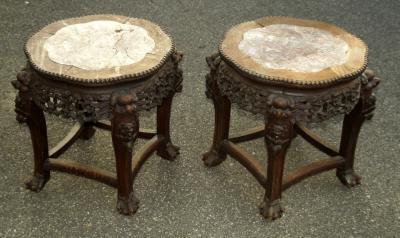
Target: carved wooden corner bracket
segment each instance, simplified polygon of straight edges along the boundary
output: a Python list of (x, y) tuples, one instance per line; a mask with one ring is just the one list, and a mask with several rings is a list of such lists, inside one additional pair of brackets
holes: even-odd
[(177, 78), (175, 86), (176, 86), (175, 89), (176, 92), (181, 92), (182, 90), (182, 83), (181, 85), (183, 78), (183, 72), (179, 65), (183, 58), (183, 53), (178, 51), (174, 51), (171, 56), (174, 66), (175, 77)]
[(381, 80), (380, 78), (376, 77), (374, 72), (372, 70), (368, 69), (362, 74), (361, 79), (361, 94), (360, 98), (362, 105), (362, 112), (365, 118), (371, 118), (373, 115), (373, 111), (375, 110), (376, 98), (373, 92), (374, 88), (376, 88), (379, 84)]
[(291, 140), (293, 136), (293, 127), (295, 120), (293, 116), (294, 102), (290, 97), (285, 97), (278, 95), (273, 94), (268, 98), (267, 105), (268, 109), (265, 115), (266, 126), (265, 129), (265, 140), (269, 149), (272, 149), (272, 151), (280, 151), (284, 147), (289, 145)]
[(10, 83), (12, 84), (14, 88), (18, 90), (18, 93), (15, 99), (15, 104), (16, 120), (21, 123), (26, 123), (29, 116), (29, 104), (32, 99), (32, 96), (30, 91), (31, 77), (31, 73), (27, 68), (23, 68), (17, 75), (17, 80), (14, 80)]
[(208, 57), (206, 57), (206, 61), (209, 68), (210, 68), (210, 72), (206, 75), (206, 94), (207, 98), (213, 98), (213, 94), (214, 96), (216, 92), (217, 93), (214, 89), (215, 88), (217, 83), (216, 80), (217, 74), (217, 70), (221, 61), (219, 54), (220, 53), (216, 53)]
[(112, 117), (119, 117), (117, 118), (113, 118), (113, 122), (119, 121), (118, 126), (116, 133), (116, 138), (121, 142), (126, 144), (130, 151), (132, 151), (133, 143), (137, 136), (139, 132), (139, 124), (136, 109), (135, 101), (137, 101), (137, 97), (135, 93), (124, 93), (119, 92), (112, 95), (111, 98), (111, 105), (113, 113)]

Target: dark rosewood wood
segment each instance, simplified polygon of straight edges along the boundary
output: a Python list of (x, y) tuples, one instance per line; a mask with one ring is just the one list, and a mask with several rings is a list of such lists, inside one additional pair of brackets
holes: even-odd
[(33, 191), (38, 192), (43, 188), (50, 177), (50, 171), (44, 167), (48, 160), (48, 152), (47, 129), (44, 115), (42, 111), (35, 103), (32, 99), (32, 95), (29, 89), (31, 82), (31, 72), (23, 71), (17, 74), (17, 80), (12, 82), (14, 87), (19, 90), (16, 100), (16, 106), (17, 120), (20, 122), (26, 122), (29, 126), (34, 155), (34, 169), (32, 178), (24, 184), (27, 186), (25, 187)]
[[(206, 78), (207, 96), (213, 100), (215, 111), (215, 120), (214, 139), (211, 149), (203, 157), (206, 165), (211, 166), (217, 165), (223, 161), (227, 154), (231, 156), (244, 166), (257, 180), (265, 189), (265, 196), (260, 211), (263, 216), (271, 221), (282, 215), (282, 207), (280, 201), (284, 190), (308, 177), (333, 169), (337, 169), (337, 176), (343, 184), (350, 187), (359, 183), (360, 178), (354, 171), (354, 157), (357, 138), (362, 124), (365, 119), (371, 116), (375, 105), (375, 98), (372, 93), (379, 81), (371, 71), (367, 70), (361, 75), (362, 70), (357, 74), (347, 76), (328, 85), (298, 85), (294, 86), (289, 82), (280, 81), (274, 82), (249, 75), (231, 62), (227, 62), (217, 53), (206, 59), (211, 71)], [(316, 148), (333, 158), (314, 162), (296, 169), (283, 178), (285, 155), (291, 141), (298, 134)], [(304, 123), (321, 121), (339, 114), (346, 114), (343, 124), (341, 143), (339, 150), (325, 141), (318, 135), (306, 127)], [(265, 115), (265, 126), (253, 128), (228, 138), (231, 103), (235, 103), (241, 108), (253, 113)], [(264, 136), (268, 154), (267, 170), (265, 170), (257, 160), (234, 144), (256, 139)]]
[(288, 148), (293, 137), (293, 129), (294, 121), (290, 110), (293, 106), (291, 101), (284, 97), (280, 96), (271, 96), (269, 104), (270, 108), (269, 112), (266, 113), (265, 130), (265, 142), (268, 153), (267, 176), (267, 180), (264, 186), (266, 190), (263, 203), (261, 204), (260, 213), (267, 219), (272, 220), (281, 217), (283, 211), (280, 202), (282, 191), (282, 182), (285, 156)]
[(103, 130), (111, 131), (111, 124), (106, 122), (95, 121), (97, 122), (93, 123), (95, 127)]
[(140, 150), (136, 152), (132, 159), (132, 172), (133, 178), (136, 178), (136, 176), (140, 170), (143, 165), (152, 154), (159, 148), (160, 148), (160, 145), (163, 145), (165, 139), (161, 136), (154, 136), (152, 139), (147, 142), (144, 146), (140, 148)]
[(235, 135), (232, 135), (229, 139), (231, 142), (236, 143), (246, 142), (247, 141), (256, 139), (261, 138), (264, 136), (265, 130), (265, 126), (261, 126), (259, 127), (251, 128), (251, 129), (244, 131)]
[(95, 131), (94, 127), (93, 129), (93, 124), (89, 123), (81, 123), (77, 122), (72, 128), (68, 134), (55, 146), (49, 150), (49, 158), (57, 158), (65, 152), (72, 145), (74, 144), (77, 139), (88, 140), (94, 135)]
[[(110, 84), (101, 88), (98, 84), (93, 88), (86, 86), (79, 86), (56, 81), (36, 71), (29, 65), (19, 73), (16, 80), (11, 83), (19, 91), (15, 101), (17, 117), (18, 121), (27, 123), (30, 129), (34, 152), (35, 165), (32, 179), (26, 183), (27, 188), (37, 192), (42, 189), (50, 177), (50, 170), (65, 172), (96, 180), (118, 188), (118, 197), (117, 208), (123, 214), (133, 214), (137, 210), (138, 202), (134, 195), (132, 187), (134, 177), (138, 173), (141, 166), (155, 150), (165, 147), (170, 142), (169, 129), (165, 131), (166, 126), (158, 131), (159, 135), (153, 130), (143, 129), (139, 131), (136, 111), (147, 109), (160, 105), (161, 109), (158, 113), (159, 121), (170, 117), (171, 104), (174, 93), (181, 89), (182, 73), (177, 66), (182, 55), (174, 53), (169, 61), (165, 62), (165, 67), (156, 72), (155, 76), (142, 80), (135, 81), (128, 85)], [(58, 158), (78, 139), (89, 140), (95, 133), (95, 127), (112, 131), (113, 144), (116, 156), (117, 178), (111, 173), (104, 170), (67, 160), (49, 160), (49, 158)], [(46, 123), (43, 110), (66, 118), (79, 119), (79, 123), (75, 125), (67, 136), (53, 148), (49, 151), (47, 143), (47, 133)], [(140, 151), (136, 154), (132, 163), (132, 144), (135, 138), (152, 139), (155, 135), (157, 139), (152, 140)], [(111, 119), (113, 126), (100, 122), (101, 119)], [(155, 93), (158, 95), (143, 95), (137, 96), (141, 93)], [(140, 90), (137, 95), (135, 90)], [(163, 103), (164, 98), (167, 102)], [(96, 94), (101, 96), (92, 96)]]
[(163, 143), (157, 150), (157, 154), (164, 159), (172, 161), (176, 158), (179, 153), (179, 147), (173, 145), (171, 141), (170, 132), (170, 127), (171, 109), (172, 101), (175, 93), (173, 92), (164, 99), (161, 105), (157, 107), (157, 134), (164, 138)]
[(285, 190), (291, 186), (303, 180), (304, 179), (317, 174), (336, 168), (343, 165), (345, 162), (344, 158), (341, 156), (336, 156), (329, 159), (321, 160), (313, 162), (309, 164), (296, 169), (285, 177), (283, 183), (282, 187), (284, 191)]
[(243, 150), (233, 143), (227, 140), (224, 140), (221, 144), (221, 149), (231, 156), (246, 168), (257, 180), (262, 186), (265, 186), (266, 178), (266, 172), (263, 165), (254, 158), (249, 154)]
[(26, 187), (31, 190), (37, 192), (41, 190), (49, 179), (50, 177), (50, 171), (44, 167), (48, 160), (48, 152), (47, 131), (45, 118), (43, 113), (39, 107), (32, 101), (28, 104), (30, 108), (28, 119), (27, 122), (30, 130), (33, 148), (34, 154), (34, 173), (32, 179), (26, 183)]
[(85, 129), (83, 123), (76, 123), (72, 128), (68, 134), (55, 146), (49, 150), (49, 158), (57, 158), (67, 150), (76, 140), (80, 138)]
[[(152, 129), (142, 128), (144, 129), (140, 129), (138, 133), (138, 138), (143, 139), (151, 139), (156, 135), (157, 135), (156, 131)], [(111, 131), (111, 124), (109, 124), (105, 122), (97, 122), (93, 123), (94, 126), (101, 129)]]
[(207, 62), (211, 70), (210, 74), (206, 75), (207, 85), (207, 96), (213, 100), (213, 102), (215, 113), (215, 126), (212, 146), (208, 152), (203, 155), (203, 161), (206, 166), (210, 167), (215, 166), (223, 162), (226, 158), (226, 152), (220, 148), (221, 146), (221, 142), (229, 137), (229, 133), (230, 115), (231, 105), (229, 100), (226, 96), (222, 96), (220, 92), (217, 84), (216, 77), (218, 77), (216, 70), (220, 62), (219, 58), (215, 58), (215, 56), (207, 58)]
[(296, 123), (295, 128), (296, 133), (298, 134), (316, 148), (330, 156), (335, 156), (339, 155), (338, 149), (337, 149), (332, 145), (323, 140), (320, 136), (313, 132), (309, 129), (305, 127), (302, 123)]
[(356, 185), (360, 184), (361, 177), (354, 172), (354, 163), (356, 146), (359, 133), (364, 120), (372, 116), (375, 108), (375, 98), (372, 91), (379, 83), (380, 79), (376, 77), (371, 70), (367, 70), (363, 76), (362, 80), (361, 93), (359, 102), (351, 112), (345, 116), (343, 123), (340, 147), (340, 153), (345, 159), (345, 164), (337, 169), (337, 176), (342, 183), (348, 187), (352, 187)]
[[(33, 145), (35, 164), (33, 177), (27, 184), (27, 188), (36, 191), (40, 191), (49, 179), (51, 170), (64, 172), (96, 180), (117, 188), (118, 192), (117, 207), (121, 213), (127, 215), (134, 214), (138, 207), (138, 200), (134, 197), (133, 182), (141, 167), (153, 152), (157, 151), (161, 157), (172, 160), (178, 155), (178, 147), (171, 145), (170, 130), (170, 118), (171, 104), (175, 93), (182, 91), (182, 70), (178, 67), (183, 55), (175, 50), (174, 44), (170, 38), (158, 25), (142, 19), (111, 15), (95, 15), (69, 19), (50, 24), (32, 36), (25, 45), (24, 49), (28, 64), (11, 84), (19, 91), (15, 100), (15, 110), (18, 122), (25, 122), (29, 125)], [(142, 25), (156, 42), (155, 48), (141, 60), (139, 64), (122, 66), (117, 69), (101, 69), (94, 72), (73, 67), (64, 67), (49, 59), (43, 45), (49, 34), (56, 32), (67, 23), (74, 24), (96, 20), (108, 20)], [(95, 128), (111, 131), (116, 163), (116, 175), (105, 170), (67, 160), (54, 159), (60, 157), (77, 139), (88, 140), (95, 134)], [(44, 112), (78, 122), (67, 135), (53, 148), (49, 150), (47, 142), (47, 134)], [(139, 130), (138, 112), (151, 109), (157, 107), (157, 131), (146, 129)], [(133, 151), (132, 147), (136, 138), (151, 140), (132, 157)]]
[(139, 122), (136, 113), (134, 103), (134, 97), (128, 93), (115, 96), (115, 98), (112, 103), (113, 107), (113, 116), (111, 123), (112, 130), (111, 131), (116, 160), (116, 161), (118, 192), (118, 197), (117, 208), (119, 212), (125, 215), (130, 215), (135, 213), (138, 208), (138, 201), (133, 192), (133, 176), (131, 167), (132, 161), (132, 149), (134, 141), (136, 140), (139, 129)]
[[(181, 89), (182, 72), (177, 68), (181, 55), (177, 53), (172, 56), (170, 63), (162, 75), (157, 75), (157, 80), (164, 82), (148, 91), (158, 93), (153, 99), (152, 96), (141, 99), (136, 94), (134, 90), (118, 85), (109, 85), (104, 88), (77, 87), (73, 85), (61, 90), (65, 85), (56, 83), (37, 73), (29, 66), (18, 74), (17, 80), (13, 81), (13, 86), (19, 90), (16, 100), (16, 110), (17, 116), (21, 122), (27, 122), (30, 128), (35, 157), (35, 165), (33, 178), (26, 184), (27, 188), (39, 192), (50, 178), (50, 170), (65, 172), (96, 180), (118, 188), (118, 198), (117, 207), (120, 212), (127, 215), (135, 213), (138, 202), (134, 195), (132, 187), (134, 178), (143, 164), (153, 152), (158, 150), (162, 151), (167, 148), (170, 158), (175, 157), (172, 153), (175, 148), (170, 146), (169, 121), (173, 94)], [(88, 116), (92, 110), (90, 105), (92, 96), (81, 96), (87, 100), (84, 106), (73, 104), (80, 108), (84, 107), (87, 114), (81, 116), (89, 120), (84, 122), (78, 122), (67, 135), (64, 139), (59, 142), (54, 148), (48, 150), (46, 125), (43, 110), (53, 113), (53, 107), (62, 107), (67, 104), (60, 102), (61, 98), (57, 96), (49, 101), (44, 102), (42, 98), (49, 100), (50, 95), (55, 96), (54, 92), (37, 90), (46, 85), (52, 89), (57, 88), (61, 91), (76, 89), (80, 94), (97, 92), (110, 95), (106, 97), (109, 101), (95, 111), (102, 111), (102, 115), (109, 115), (114, 126), (99, 121), (98, 119), (108, 119), (95, 116)], [(117, 178), (111, 173), (104, 170), (75, 162), (64, 160), (49, 160), (49, 158), (58, 158), (78, 139), (88, 140), (93, 136), (95, 131), (94, 127), (112, 131), (114, 148), (116, 156)], [(139, 131), (136, 111), (148, 108), (155, 107), (159, 104), (158, 113), (158, 132), (146, 128)], [(132, 163), (132, 145), (134, 138), (153, 139), (141, 150), (135, 156)], [(64, 110), (72, 110), (70, 106), (61, 110), (66, 113), (61, 115), (65, 117), (71, 116), (74, 120), (80, 109), (76, 112)], [(144, 84), (140, 80), (132, 84), (142, 93), (142, 87), (148, 87), (153, 83)], [(103, 111), (111, 106), (113, 110), (109, 113)], [(167, 98), (159, 98), (165, 94)], [(48, 96), (41, 93), (48, 92)], [(99, 106), (98, 101), (93, 104)], [(31, 85), (33, 80), (36, 85)], [(169, 79), (164, 81), (165, 77)]]
[(142, 128), (144, 129), (140, 129), (138, 134), (138, 138), (143, 139), (151, 139), (156, 135), (157, 135), (156, 131), (152, 129)]
[(68, 160), (64, 159), (50, 159), (49, 163), (45, 166), (50, 170), (52, 170), (72, 174), (91, 179), (101, 182), (112, 187), (117, 188), (117, 182), (115, 174), (106, 170), (100, 168), (96, 168), (92, 166), (82, 164), (75, 161)]

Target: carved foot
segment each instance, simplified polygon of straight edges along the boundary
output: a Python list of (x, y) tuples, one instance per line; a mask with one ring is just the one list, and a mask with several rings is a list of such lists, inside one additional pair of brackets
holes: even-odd
[(350, 188), (360, 184), (361, 179), (362, 178), (353, 171), (355, 170), (350, 169), (349, 170), (341, 171), (338, 170), (336, 174), (340, 181), (346, 186)]
[(117, 206), (117, 208), (118, 212), (124, 215), (131, 215), (135, 214), (138, 208), (139, 201), (138, 200), (134, 195), (132, 191), (129, 196), (128, 198), (118, 197)]
[(205, 166), (209, 167), (213, 167), (218, 165), (224, 161), (225, 159), (226, 158), (222, 157), (221, 156), (216, 150), (212, 149), (212, 150), (204, 154), (202, 159), (204, 163)]
[(86, 127), (82, 132), (79, 137), (80, 139), (84, 140), (88, 140), (93, 137), (93, 134), (94, 136), (96, 130), (92, 127)]
[(281, 206), (280, 201), (279, 199), (272, 202), (267, 201), (263, 201), (261, 205), (260, 206), (260, 214), (265, 218), (268, 220), (274, 220), (281, 217), (284, 210)]
[(46, 176), (42, 175), (34, 175), (31, 180), (30, 180), (25, 183), (25, 187), (30, 190), (36, 192), (40, 192), (43, 188), (49, 179), (49, 175)]
[(175, 146), (170, 142), (169, 141), (166, 145), (157, 151), (157, 155), (158, 155), (164, 159), (171, 161), (175, 160), (176, 158), (179, 154), (179, 147)]

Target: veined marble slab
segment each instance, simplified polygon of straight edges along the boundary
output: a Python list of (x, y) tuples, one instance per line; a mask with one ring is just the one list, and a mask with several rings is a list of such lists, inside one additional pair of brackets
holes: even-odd
[(346, 42), (327, 31), (311, 27), (307, 27), (285, 24), (273, 24), (260, 28), (255, 28), (244, 32), (243, 37), (238, 47), (242, 53), (250, 57), (259, 64), (266, 68), (275, 69), (281, 69), (307, 73), (310, 72), (318, 72), (330, 67), (346, 63), (348, 56), (349, 46)]
[(155, 46), (155, 42), (144, 28), (129, 23), (125, 24), (114, 21), (106, 20), (96, 20), (91, 22), (69, 25), (62, 28), (46, 40), (44, 47), (47, 51), (50, 59), (58, 64), (71, 65), (86, 70), (97, 70), (106, 69), (128, 65), (136, 63), (142, 60), (147, 54), (153, 50)]

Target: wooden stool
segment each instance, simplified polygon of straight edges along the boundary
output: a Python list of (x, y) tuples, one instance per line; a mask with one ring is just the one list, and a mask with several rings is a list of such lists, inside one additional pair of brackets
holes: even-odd
[[(220, 45), (218, 53), (206, 58), (211, 72), (206, 76), (207, 96), (213, 100), (215, 111), (215, 128), (213, 142), (210, 150), (202, 157), (206, 166), (215, 166), (223, 162), (228, 154), (244, 166), (258, 181), (265, 189), (265, 196), (259, 212), (266, 218), (272, 220), (282, 216), (282, 208), (280, 202), (282, 191), (310, 176), (336, 168), (336, 175), (344, 185), (351, 187), (360, 183), (360, 178), (355, 172), (353, 167), (356, 143), (361, 126), (366, 118), (371, 115), (375, 107), (375, 98), (371, 91), (379, 82), (371, 70), (366, 70), (367, 58), (367, 48), (361, 40), (337, 27), (320, 22), (280, 17), (267, 17), (237, 25), (228, 31)], [(333, 158), (325, 160), (318, 161), (297, 169), (283, 179), (283, 174), (285, 154), (295, 133), (299, 135), (321, 151)], [(345, 114), (341, 138), (340, 149), (330, 145), (304, 126), (304, 123), (321, 121), (339, 114)], [(265, 125), (259, 128), (254, 128), (235, 136), (229, 137), (229, 127), (231, 103), (236, 103), (240, 108), (265, 117)], [(234, 144), (263, 137), (268, 153), (268, 162), (267, 169), (250, 155)], [(330, 53), (334, 56), (344, 47), (344, 61), (339, 64), (331, 64), (320, 70), (318, 59), (332, 61), (317, 55)], [(319, 41), (327, 45), (322, 51), (318, 48)], [(300, 68), (295, 64), (296, 60), (304, 65)], [(301, 39), (307, 39), (305, 45), (301, 43)], [(326, 40), (321, 41), (318, 36)], [(288, 56), (279, 55), (288, 53)], [(337, 57), (339, 61), (343, 58)]]
[[(157, 151), (158, 155), (167, 160), (175, 160), (179, 149), (171, 143), (170, 132), (170, 116), (172, 99), (175, 93), (181, 91), (182, 71), (177, 67), (183, 55), (176, 52), (171, 39), (159, 26), (146, 20), (112, 15), (95, 15), (63, 20), (50, 24), (32, 36), (24, 47), (28, 65), (17, 75), (17, 79), (11, 83), (19, 91), (15, 101), (16, 105), (17, 120), (28, 124), (30, 130), (34, 152), (34, 170), (33, 177), (25, 186), (32, 191), (39, 192), (49, 179), (51, 170), (69, 173), (99, 181), (118, 189), (118, 197), (117, 208), (120, 213), (127, 215), (134, 214), (138, 207), (138, 200), (134, 197), (133, 182), (141, 167), (153, 152)], [(49, 58), (49, 53), (44, 46), (49, 38), (65, 27), (80, 23), (90, 23), (94, 21), (109, 21), (113, 24), (125, 24), (128, 29), (132, 25), (142, 27), (154, 42), (153, 48), (138, 62), (131, 64), (94, 70), (89, 70), (71, 65), (60, 64)], [(78, 139), (90, 139), (95, 131), (94, 127), (111, 131), (112, 139), (115, 153), (117, 174), (64, 159), (56, 159)], [(43, 111), (65, 118), (73, 119), (78, 122), (64, 139), (52, 149), (48, 150), (46, 122)], [(138, 112), (151, 109), (157, 106), (157, 131), (139, 129)], [(132, 157), (133, 142), (138, 138), (149, 139), (148, 143)], [(118, 34), (129, 34), (120, 29), (114, 31), (116, 36), (127, 37)], [(96, 43), (83, 41), (83, 47)], [(100, 120), (111, 120), (111, 125), (100, 121)], [(98, 51), (104, 51), (99, 45)], [(123, 54), (116, 49), (116, 54)], [(125, 51), (130, 49), (129, 43)], [(75, 37), (82, 33), (76, 32)], [(90, 67), (98, 67), (94, 64)]]

